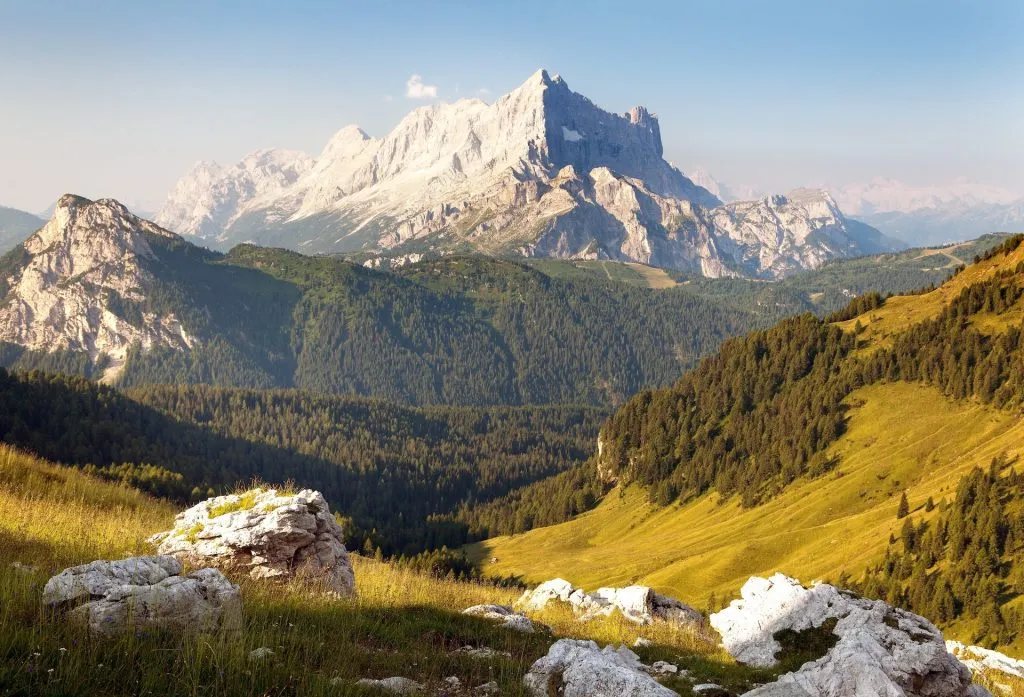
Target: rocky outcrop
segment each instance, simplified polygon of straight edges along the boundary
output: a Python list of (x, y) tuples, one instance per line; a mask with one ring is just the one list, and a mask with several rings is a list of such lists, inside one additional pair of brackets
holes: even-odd
[(677, 600), (661, 594), (646, 586), (636, 585), (623, 588), (603, 587), (590, 594), (560, 578), (545, 582), (531, 591), (527, 591), (519, 598), (518, 605), (526, 610), (537, 611), (544, 609), (550, 602), (555, 601), (566, 603), (571, 606), (576, 615), (585, 620), (609, 616), (618, 611), (627, 619), (637, 624), (646, 625), (655, 622), (665, 622), (678, 626), (694, 626), (701, 621), (701, 613)]
[(623, 114), (607, 112), (572, 90), (560, 77), (542, 70), (492, 104), (474, 99), (422, 107), (411, 112), (385, 138), (372, 138), (354, 125), (338, 131), (315, 161), (293, 153), (262, 178), (273, 186), (251, 185), (252, 162), (267, 159), (266, 151), (256, 153), (227, 171), (201, 164), (179, 182), (156, 220), (179, 233), (199, 236), (226, 248), (243, 241), (317, 252), (371, 251), (387, 257), (405, 257), (408, 243), (415, 240), (415, 252), (474, 248), (480, 252), (639, 262), (714, 276), (747, 275), (770, 279), (832, 258), (880, 251), (872, 229), (854, 224), (837, 213), (822, 217), (818, 200), (805, 204), (802, 193), (724, 206), (715, 195), (692, 181), (665, 160), (658, 117), (640, 105)]
[(103, 355), (116, 367), (122, 363), (133, 344), (146, 349), (156, 345), (185, 350), (197, 343), (174, 314), (143, 311), (129, 313), (115, 309), (143, 303), (154, 276), (148, 267), (154, 260), (153, 241), (178, 239), (175, 235), (131, 214), (121, 203), (108, 199), (93, 201), (67, 194), (58, 201), (52, 218), (22, 245), (21, 262), (6, 278), (0, 278), (0, 340), (41, 352), (64, 350), (87, 353), (94, 362)]
[(1000, 652), (976, 646), (965, 645), (956, 641), (946, 641), (946, 648), (972, 671), (975, 675), (987, 673), (994, 677), (999, 677), (998, 674), (1020, 678), (1024, 678), (1024, 660), (1015, 659)]
[(531, 633), (548, 630), (542, 625), (538, 625), (521, 613), (515, 612), (511, 607), (494, 604), (482, 604), (463, 609), (463, 614), (499, 622), (506, 628), (525, 633)]
[(661, 685), (649, 675), (637, 655), (627, 648), (607, 646), (602, 651), (594, 641), (562, 639), (551, 646), (547, 654), (535, 662), (524, 677), (524, 684), (534, 697), (549, 697), (554, 694), (563, 697), (675, 697), (677, 693)]
[(177, 515), (173, 530), (154, 537), (160, 553), (224, 568), (246, 571), (253, 578), (296, 579), (344, 596), (355, 593), (354, 573), (343, 540), (343, 532), (320, 492), (304, 490), (291, 494), (271, 489), (255, 489), (244, 493), (211, 498)]
[(156, 629), (197, 632), (240, 629), (242, 621), (242, 602), (239, 588), (223, 576), (217, 569), (205, 568), (182, 576), (182, 564), (172, 556), (130, 558), (118, 561), (97, 561), (65, 570), (48, 580), (43, 592), (43, 604), (68, 614), (71, 621), (85, 623), (94, 634), (108, 636), (130, 631), (142, 631)]
[(712, 626), (721, 634), (724, 648), (741, 663), (765, 667), (776, 665), (784, 649), (782, 642), (796, 639), (801, 633), (815, 640), (801, 642), (819, 645), (821, 657), (806, 663), (798, 670), (781, 676), (777, 681), (748, 692), (748, 697), (859, 697), (871, 695), (917, 697), (974, 697), (988, 693), (972, 683), (969, 670), (946, 650), (940, 631), (924, 618), (877, 601), (863, 599), (824, 583), (805, 588), (794, 579), (778, 574), (770, 578), (752, 578), (742, 587), (741, 598), (710, 618)]

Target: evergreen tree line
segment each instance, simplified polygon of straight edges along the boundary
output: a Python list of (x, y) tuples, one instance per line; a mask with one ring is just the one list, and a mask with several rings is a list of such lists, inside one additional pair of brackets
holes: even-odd
[(892, 536), (883, 561), (867, 570), (859, 581), (845, 577), (842, 581), (867, 596), (880, 598), (924, 615), (941, 625), (963, 620), (971, 620), (972, 643), (988, 645), (1012, 642), (1024, 629), (1024, 611), (1003, 607), (1007, 600), (1024, 593), (1024, 475), (1003, 456), (994, 460), (987, 471), (977, 468), (960, 481), (953, 502), (940, 501), (937, 506), (931, 499), (916, 511), (918, 515), (904, 517), (899, 537)]
[(145, 387), (128, 394), (78, 378), (37, 373), (13, 374), (0, 369), (0, 439), (25, 450), (184, 503), (232, 490), (255, 479), (279, 485), (287, 480), (322, 491), (334, 510), (351, 520), (345, 541), (355, 549), (382, 549), (383, 554), (412, 556), (424, 550), (458, 547), (471, 539), (467, 524), (443, 516), (477, 501), (486, 501), (575, 466), (588, 456), (604, 412), (586, 407), (407, 408), (377, 400), (311, 394), (292, 390), (251, 390), (196, 386)]

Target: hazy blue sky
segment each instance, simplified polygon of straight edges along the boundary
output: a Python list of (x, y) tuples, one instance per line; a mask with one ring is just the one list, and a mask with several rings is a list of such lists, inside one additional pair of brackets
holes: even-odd
[[(449, 101), (487, 89), (488, 100), (515, 87), (541, 66), (561, 74), (571, 87), (611, 111), (642, 104), (659, 114), (667, 157), (685, 169), (702, 163), (724, 181), (781, 190), (799, 184), (844, 183), (882, 174), (921, 184), (940, 183), (961, 175), (1024, 193), (1024, 1), (1008, 1), (692, 2), (421, 2), (103, 1), (0, 0), (0, 203), (37, 211), (66, 191), (148, 205), (161, 201), (175, 180), (200, 158), (230, 164), (257, 147), (291, 147), (317, 154), (334, 130), (355, 122), (374, 135), (384, 135), (412, 106), (435, 98)], [(412, 75), (422, 75), (418, 101), (405, 96)]]

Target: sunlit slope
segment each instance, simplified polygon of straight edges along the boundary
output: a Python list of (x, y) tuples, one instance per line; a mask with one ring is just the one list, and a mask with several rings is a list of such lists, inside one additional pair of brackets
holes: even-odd
[(623, 492), (612, 492), (596, 509), (566, 523), (510, 537), (497, 538), (475, 545), (470, 551), (488, 573), (496, 575), (518, 574), (531, 583), (561, 575), (586, 588), (642, 582), (703, 607), (712, 591), (720, 598), (734, 593), (750, 575), (781, 571), (805, 580), (821, 578), (836, 579), (844, 570), (855, 576), (884, 553), (890, 533), (900, 533), (896, 513), (901, 492), (906, 489), (913, 510), (921, 509), (928, 497), (952, 499), (959, 479), (973, 466), (986, 466), (995, 455), (1005, 452), (1011, 456), (1024, 447), (1024, 424), (1017, 416), (974, 403), (948, 401), (934, 388), (903, 383), (863, 387), (850, 396), (849, 429), (829, 450), (840, 457), (838, 468), (820, 478), (797, 481), (769, 503), (743, 510), (735, 499), (720, 506), (714, 493), (681, 506), (656, 507), (648, 503), (645, 492), (633, 487)]
[[(988, 280), (1000, 272), (1014, 270), (1019, 263), (1024, 262), (1024, 244), (1007, 255), (999, 254), (966, 267), (963, 271), (947, 281), (933, 291), (920, 295), (904, 295), (888, 298), (883, 306), (837, 325), (847, 331), (853, 331), (859, 321), (863, 329), (861, 338), (867, 348), (890, 346), (892, 337), (913, 325), (935, 317), (966, 288), (974, 284)], [(995, 330), (1005, 326), (1005, 321), (995, 322)]]

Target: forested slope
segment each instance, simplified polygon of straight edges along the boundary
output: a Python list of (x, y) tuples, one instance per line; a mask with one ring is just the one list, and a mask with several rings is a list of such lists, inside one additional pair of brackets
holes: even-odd
[[(943, 601), (942, 621), (959, 623), (975, 641), (1010, 641), (1024, 618), (1017, 610), (1024, 546), (1017, 534), (1022, 514), (1018, 437), (995, 434), (993, 423), (1017, 424), (1024, 399), (1024, 342), (1020, 314), (1024, 300), (1024, 237), (1013, 237), (939, 288), (923, 294), (857, 303), (864, 313), (834, 325), (808, 315), (730, 341), (669, 389), (641, 392), (620, 409), (602, 427), (598, 454), (588, 465), (512, 493), (499, 501), (460, 512), (472, 526), (501, 534), (577, 513), (583, 501), (570, 489), (586, 489), (595, 501), (609, 486), (642, 490), (653, 508), (638, 518), (617, 512), (637, 525), (649, 515), (659, 519), (619, 552), (631, 576), (681, 579), (638, 562), (643, 546), (658, 538), (681, 575), (695, 562), (713, 570), (695, 586), (712, 590), (733, 573), (799, 568), (855, 579), (872, 569), (862, 582), (875, 594), (882, 588), (891, 600), (928, 614), (932, 597)], [(606, 497), (597, 510), (553, 529), (558, 539), (581, 541), (579, 568), (591, 568), (595, 557), (615, 559), (610, 538), (599, 539), (583, 530), (615, 504)], [(494, 570), (531, 574), (531, 564), (516, 556), (523, 548), (545, 549), (544, 529), (507, 543), (500, 540), (484, 548), (504, 560)], [(717, 550), (739, 545), (716, 566), (701, 545), (711, 537), (721, 510), (730, 512), (721, 525), (739, 523), (749, 510), (756, 527), (718, 527)], [(904, 520), (896, 517), (901, 490), (913, 487), (912, 507), (926, 509), (903, 535)], [(770, 536), (765, 521), (783, 535), (766, 555), (755, 552), (758, 541)], [(838, 540), (843, 553), (823, 568), (826, 549)], [(989, 590), (987, 603), (964, 593), (967, 588)], [(677, 546), (668, 530), (684, 531), (691, 542)], [(795, 522), (816, 511), (805, 530)], [(557, 553), (563, 561), (574, 556), (564, 549)], [(886, 555), (886, 542), (891, 532), (895, 539)], [(924, 392), (900, 391), (911, 386)]]
[[(193, 246), (180, 238), (140, 232), (153, 254), (136, 259), (146, 273), (145, 286), (128, 293), (77, 286), (75, 292), (97, 295), (96, 302), (118, 320), (140, 328), (152, 317), (175, 317), (190, 340), (187, 348), (133, 344), (123, 362), (68, 350), (49, 352), (0, 343), (0, 366), (102, 377), (125, 387), (153, 384), (200, 384), (255, 388), (292, 387), (323, 392), (377, 397), (410, 405), (455, 404), (476, 406), (569, 403), (617, 406), (641, 389), (669, 385), (728, 338), (803, 312), (827, 313), (867, 286), (884, 293), (914, 289), (941, 281), (954, 270), (954, 253), (929, 250), (846, 261), (779, 283), (681, 278), (677, 284), (663, 272), (655, 277), (645, 267), (567, 262), (527, 263), (478, 257), (448, 257), (416, 263), (392, 273), (368, 269), (345, 260), (242, 245), (224, 255)], [(10, 301), (4, 282), (28, 263), (27, 249), (19, 246), (0, 260), (0, 304)], [(992, 236), (971, 244), (980, 249), (997, 242)], [(75, 334), (73, 344), (91, 345)]]
[(462, 408), (412, 409), (374, 400), (317, 395), (295, 391), (232, 390), (203, 386), (142, 388), (127, 394), (73, 377), (8, 373), (0, 369), (0, 440), (53, 460), (82, 467), (110, 479), (122, 481), (157, 495), (185, 501), (232, 489), (255, 478), (272, 483), (293, 482), (323, 491), (335, 510), (354, 520), (347, 531), (350, 545), (380, 547), (387, 554), (410, 554), (443, 545), (460, 545), (467, 540), (466, 525), (433, 519), (471, 501), (485, 501), (579, 463), (587, 457), (603, 412), (588, 408), (556, 407), (468, 409)]

